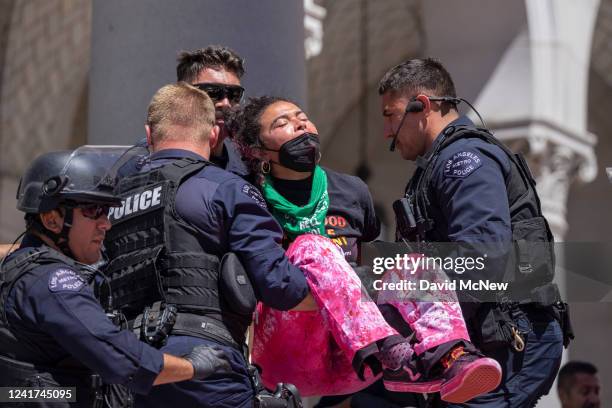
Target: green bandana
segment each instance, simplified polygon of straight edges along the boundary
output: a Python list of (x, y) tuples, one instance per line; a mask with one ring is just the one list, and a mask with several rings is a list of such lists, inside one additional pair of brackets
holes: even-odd
[(325, 172), (320, 166), (316, 166), (313, 175), (312, 188), (309, 202), (303, 207), (297, 206), (286, 199), (276, 191), (272, 185), (271, 179), (268, 175), (263, 185), (263, 194), (271, 210), (272, 214), (281, 225), (288, 237), (292, 240), (298, 236), (307, 233), (312, 233), (327, 236), (324, 224), (325, 219), (329, 206), (329, 198), (327, 190), (327, 177)]

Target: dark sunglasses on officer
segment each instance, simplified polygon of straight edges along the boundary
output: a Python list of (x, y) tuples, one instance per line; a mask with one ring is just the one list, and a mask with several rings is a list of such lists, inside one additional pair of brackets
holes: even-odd
[(95, 220), (99, 219), (102, 216), (108, 217), (110, 209), (110, 205), (96, 204), (92, 204), (90, 205), (79, 205), (78, 208), (80, 208), (83, 216), (90, 219)]
[(200, 83), (192, 85), (207, 93), (210, 98), (216, 103), (222, 100), (227, 97), (227, 98), (232, 105), (239, 104), (241, 100), (244, 93), (244, 88), (240, 86), (236, 85), (229, 85), (217, 83)]

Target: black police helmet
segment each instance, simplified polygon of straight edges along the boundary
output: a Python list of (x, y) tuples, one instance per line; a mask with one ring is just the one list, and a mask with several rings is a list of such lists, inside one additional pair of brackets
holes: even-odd
[(112, 187), (105, 188), (101, 181), (109, 168), (117, 158), (102, 152), (96, 148), (85, 146), (74, 151), (62, 151), (43, 154), (34, 160), (21, 179), (17, 193), (17, 209), (26, 213), (40, 213), (52, 210), (65, 203), (82, 204), (105, 204), (111, 206), (121, 206), (121, 199), (112, 193)]

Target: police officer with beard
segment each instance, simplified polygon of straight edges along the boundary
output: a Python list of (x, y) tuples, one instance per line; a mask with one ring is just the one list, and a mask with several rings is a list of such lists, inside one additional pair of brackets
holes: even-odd
[[(155, 385), (209, 376), (216, 372), (227, 372), (230, 367), (221, 350), (200, 346), (184, 352), (185, 359), (165, 354), (140, 341), (130, 332), (119, 328), (111, 321), (96, 297), (100, 285), (107, 285), (102, 274), (89, 265), (99, 261), (102, 242), (110, 226), (107, 216), (110, 208), (120, 205), (122, 201), (110, 191), (97, 185), (106, 169), (118, 156), (97, 148), (84, 147), (74, 152), (67, 151), (43, 154), (33, 162), (21, 180), (17, 195), (17, 208), (25, 213), (27, 231), (19, 249), (2, 261), (0, 274), (0, 387), (77, 387), (69, 395), (64, 393), (63, 402), (39, 400), (36, 406), (68, 406), (68, 400), (74, 401), (70, 406), (89, 407), (131, 406), (131, 398), (118, 387), (104, 384), (123, 384), (136, 393), (147, 393)], [(107, 291), (106, 301), (112, 304), (112, 294)], [(23, 403), (21, 399), (15, 397), (14, 402)]]
[(227, 125), (229, 115), (232, 109), (241, 103), (245, 91), (241, 84), (241, 79), (245, 72), (244, 59), (231, 49), (220, 45), (210, 45), (205, 48), (189, 51), (184, 51), (179, 54), (176, 70), (177, 80), (187, 82), (207, 93), (213, 102), (215, 109), (215, 122), (219, 129), (218, 141), (211, 153), (210, 161), (214, 164), (247, 180), (252, 183), (252, 175), (243, 161)]
[[(107, 269), (115, 295), (115, 304), (123, 310), (133, 329), (144, 340), (166, 352), (180, 355), (198, 345), (220, 346), (229, 357), (233, 372), (229, 375), (217, 375), (203, 381), (191, 381), (159, 387), (147, 396), (137, 396), (136, 405), (146, 407), (165, 407), (169, 405), (213, 407), (252, 407), (254, 398), (254, 390), (242, 347), (257, 299), (277, 309), (288, 310), (300, 304), (308, 295), (308, 287), (302, 271), (288, 262), (281, 247), (282, 231), (268, 212), (259, 191), (239, 177), (211, 164), (208, 159), (217, 142), (219, 128), (215, 125), (214, 106), (206, 93), (183, 82), (165, 86), (156, 92), (148, 108), (146, 130), (151, 156), (140, 164), (140, 171), (119, 181), (116, 190), (124, 200), (124, 205), (111, 211), (112, 231), (107, 235), (106, 246), (110, 260)], [(236, 259), (243, 265), (247, 273), (239, 274)], [(253, 288), (249, 294), (249, 279)]]
[[(404, 159), (416, 161), (417, 170), (408, 184), (404, 198), (394, 203), (398, 224), (399, 238), (408, 241), (442, 242), (455, 244), (450, 253), (456, 257), (489, 255), (485, 270), (459, 274), (448, 271), (451, 277), (463, 281), (485, 279), (510, 283), (509, 291), (487, 294), (486, 298), (477, 298), (482, 294), (459, 292), (463, 311), (474, 344), (501, 364), (504, 374), (500, 388), (461, 406), (496, 407), (503, 405), (521, 407), (534, 405), (539, 397), (548, 393), (560, 364), (564, 334), (566, 346), (571, 335), (564, 307), (552, 279), (554, 274), (554, 255), (550, 242), (554, 239), (542, 214), (534, 181), (522, 156), (513, 154), (485, 129), (478, 129), (467, 117), (458, 115), (457, 104), (464, 100), (456, 97), (454, 85), (448, 71), (438, 62), (431, 59), (413, 59), (400, 64), (387, 72), (380, 81), (379, 93), (382, 97), (385, 136), (392, 139), (391, 151), (397, 148)], [(430, 250), (434, 245), (421, 245)]]

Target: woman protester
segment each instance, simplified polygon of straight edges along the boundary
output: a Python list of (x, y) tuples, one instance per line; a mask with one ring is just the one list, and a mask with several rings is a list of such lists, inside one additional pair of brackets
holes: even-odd
[(383, 376), (385, 388), (392, 391), (429, 393), (438, 391), (444, 401), (463, 402), (497, 387), (501, 378), (501, 369), (495, 361), (484, 357), (471, 345), (462, 315), (454, 293), (445, 293), (447, 302), (389, 302), (416, 334), (417, 343), (413, 347), (403, 342), (397, 349), (405, 352), (408, 345), (410, 359), (400, 362), (389, 353), (381, 353), (385, 346), (379, 342), (363, 344), (353, 335), (369, 324), (365, 319), (379, 322), (382, 317), (379, 310), (361, 289), (360, 281), (348, 262), (358, 262), (360, 242), (373, 240), (379, 232), (370, 194), (365, 184), (357, 178), (319, 166), (320, 155), (318, 133), (315, 126), (297, 105), (286, 99), (266, 96), (252, 99), (236, 113), (232, 126), (236, 140), (261, 189), (269, 210), (284, 229), (287, 254), (292, 262), (304, 271), (316, 305), (312, 310), (279, 311), (259, 305), (256, 319), (253, 352), (253, 361), (263, 368), (262, 378), (266, 386), (271, 387), (278, 382), (294, 383), (303, 395), (328, 395), (347, 394), (363, 389), (380, 377), (380, 366), (385, 369)]

